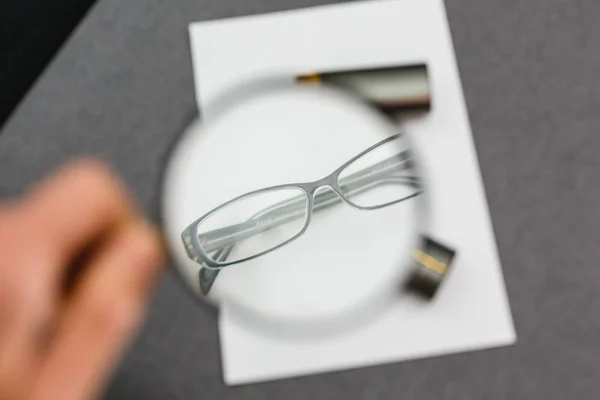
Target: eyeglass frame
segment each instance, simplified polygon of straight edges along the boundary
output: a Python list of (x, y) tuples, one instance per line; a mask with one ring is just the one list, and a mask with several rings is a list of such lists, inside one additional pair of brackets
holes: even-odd
[[(183, 230), (181, 236), (188, 257), (205, 268), (217, 271), (225, 267), (249, 261), (265, 255), (282, 247), (297, 239), (306, 232), (311, 221), (314, 208), (314, 197), (316, 192), (323, 187), (328, 187), (345, 203), (358, 210), (374, 210), (384, 208), (410, 199), (423, 193), (421, 188), (408, 196), (376, 206), (360, 206), (348, 199), (340, 188), (339, 179), (340, 173), (357, 160), (375, 149), (401, 137), (401, 134), (394, 134), (371, 146), (349, 160), (323, 178), (315, 181), (283, 184), (263, 188), (240, 195), (216, 207), (196, 220)], [(253, 195), (275, 190), (286, 189), (300, 189), (307, 198), (306, 215), (304, 226), (296, 235), (273, 247), (248, 257), (228, 262), (221, 262), (215, 261), (209, 256), (200, 243), (198, 232), (200, 224), (220, 210), (241, 199)], [(412, 157), (408, 157), (405, 161), (410, 164), (409, 168), (413, 168)], [(412, 156), (409, 149), (402, 152)]]

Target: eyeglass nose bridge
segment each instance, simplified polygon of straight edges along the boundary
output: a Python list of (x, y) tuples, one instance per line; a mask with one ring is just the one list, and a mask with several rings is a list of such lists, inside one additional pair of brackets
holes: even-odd
[(337, 170), (335, 172), (323, 178), (316, 181), (310, 182), (305, 184), (304, 187), (308, 194), (312, 197), (320, 190), (324, 188), (327, 188), (339, 195), (341, 195), (337, 187)]

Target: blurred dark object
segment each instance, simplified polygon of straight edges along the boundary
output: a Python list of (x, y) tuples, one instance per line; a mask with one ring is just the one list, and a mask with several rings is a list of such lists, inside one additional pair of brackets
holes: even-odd
[(0, 7), (0, 130), (12, 113), (40, 75), (67, 39), (95, 2), (95, 0), (2, 0)]
[(431, 90), (427, 64), (411, 64), (409, 65), (402, 65), (363, 69), (336, 71), (324, 71), (296, 76), (296, 82), (303, 84), (330, 84), (342, 88), (369, 100), (384, 112), (392, 114), (405, 111), (414, 111), (429, 112), (431, 107)]
[(423, 242), (421, 246), (415, 253), (415, 263), (414, 270), (408, 281), (407, 286), (409, 290), (417, 293), (429, 299), (433, 298), (449, 271), (456, 252), (450, 248), (428, 237), (423, 237)]

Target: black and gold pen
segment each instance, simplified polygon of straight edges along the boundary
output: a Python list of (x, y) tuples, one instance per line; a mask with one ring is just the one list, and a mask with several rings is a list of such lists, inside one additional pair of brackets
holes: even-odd
[(296, 76), (296, 82), (302, 84), (330, 84), (352, 92), (365, 98), (381, 109), (386, 112), (415, 111), (429, 111), (431, 107), (431, 91), (427, 65), (423, 64), (392, 66), (377, 68), (329, 71), (305, 74)]
[(433, 298), (450, 271), (452, 263), (456, 255), (455, 250), (427, 236), (423, 236), (421, 246), (415, 251), (414, 258), (415, 259), (413, 271), (407, 282), (407, 287), (410, 291), (415, 292), (429, 299)]

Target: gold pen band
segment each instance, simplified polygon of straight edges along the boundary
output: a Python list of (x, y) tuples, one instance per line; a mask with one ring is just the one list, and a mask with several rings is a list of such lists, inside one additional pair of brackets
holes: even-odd
[(412, 291), (424, 296), (430, 299), (434, 297), (440, 286), (447, 276), (452, 266), (456, 251), (451, 248), (446, 246), (431, 238), (425, 236), (420, 247), (415, 250), (414, 255), (415, 263), (414, 268), (407, 282), (407, 288)]
[(296, 81), (300, 83), (320, 83), (322, 82), (322, 78), (320, 74), (318, 73), (313, 73), (311, 74), (306, 74), (300, 75), (296, 77)]
[(417, 250), (414, 256), (417, 262), (418, 262), (427, 268), (441, 275), (446, 274), (448, 266), (444, 263), (427, 254), (420, 250)]

